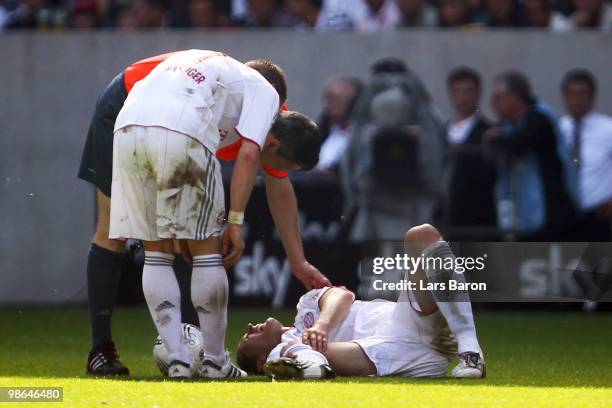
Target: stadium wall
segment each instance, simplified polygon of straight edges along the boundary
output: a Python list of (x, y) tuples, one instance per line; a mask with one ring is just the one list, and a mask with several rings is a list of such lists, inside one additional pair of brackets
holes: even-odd
[(504, 31), (461, 32), (413, 31), (373, 34), (340, 33), (327, 35), (312, 33), (275, 31), (237, 32), (160, 31), (143, 33), (92, 32), (88, 33), (11, 33), (0, 36), (0, 116), (0, 212), (2, 219), (0, 241), (0, 303), (30, 303), (78, 302), (85, 298), (85, 266), (89, 240), (94, 227), (94, 194), (92, 188), (75, 177), (89, 121), (98, 93), (125, 66), (141, 58), (176, 49), (203, 48), (222, 50), (240, 60), (262, 57), (271, 58), (286, 70), (290, 83), (289, 104), (293, 108), (315, 116), (318, 112), (321, 89), (328, 77), (343, 74), (367, 78), (369, 65), (378, 58), (391, 55), (403, 58), (424, 80), (443, 114), (449, 113), (444, 78), (455, 65), (467, 64), (480, 70), (485, 80), (487, 97), (491, 78), (498, 72), (512, 68), (521, 70), (528, 74), (538, 95), (560, 108), (559, 82), (566, 69), (578, 66), (590, 68), (600, 80), (599, 107), (606, 113), (612, 113), (612, 37), (597, 33), (552, 34), (533, 31), (508, 32)]

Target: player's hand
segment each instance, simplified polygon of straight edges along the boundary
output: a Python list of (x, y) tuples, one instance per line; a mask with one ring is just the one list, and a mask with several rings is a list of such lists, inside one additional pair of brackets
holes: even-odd
[(242, 233), (242, 229), (240, 225), (232, 224), (228, 224), (223, 236), (222, 247), (223, 262), (225, 267), (232, 267), (238, 262), (245, 248), (245, 242)]
[(325, 352), (327, 348), (329, 327), (325, 324), (317, 322), (310, 328), (305, 331), (302, 336), (302, 342), (317, 351), (321, 352)]
[(328, 278), (320, 272), (317, 268), (306, 261), (304, 261), (292, 268), (293, 272), (296, 277), (308, 290), (315, 289), (332, 286)]

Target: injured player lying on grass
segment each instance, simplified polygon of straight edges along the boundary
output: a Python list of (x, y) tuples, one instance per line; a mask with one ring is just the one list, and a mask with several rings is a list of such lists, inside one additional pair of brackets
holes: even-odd
[[(380, 300), (370, 301), (356, 301), (353, 293), (343, 288), (331, 287), (309, 291), (299, 299), (294, 327), (284, 327), (277, 319), (269, 318), (263, 323), (249, 325), (238, 346), (237, 359), (239, 365), (244, 371), (280, 378), (330, 378), (336, 375), (351, 376), (378, 376), (399, 375), (409, 377), (442, 377), (446, 375), (452, 358), (458, 354), (459, 362), (450, 374), (457, 378), (483, 378), (486, 374), (483, 355), (477, 339), (469, 298), (466, 292), (447, 292), (443, 295), (422, 291), (401, 292), (397, 302)], [(453, 257), (448, 243), (444, 242), (438, 231), (429, 224), (410, 229), (405, 237), (406, 251), (413, 256), (440, 257), (444, 258)], [(442, 269), (417, 271), (410, 279), (422, 279), (433, 282), (463, 279), (463, 275)]]

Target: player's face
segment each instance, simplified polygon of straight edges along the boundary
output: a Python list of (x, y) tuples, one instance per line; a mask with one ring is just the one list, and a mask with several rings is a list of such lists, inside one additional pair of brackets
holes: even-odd
[(271, 317), (269, 317), (265, 322), (256, 324), (249, 323), (247, 326), (246, 331), (241, 340), (239, 347), (246, 349), (252, 355), (262, 356), (266, 357), (269, 353), (281, 340), (283, 326), (279, 321)]

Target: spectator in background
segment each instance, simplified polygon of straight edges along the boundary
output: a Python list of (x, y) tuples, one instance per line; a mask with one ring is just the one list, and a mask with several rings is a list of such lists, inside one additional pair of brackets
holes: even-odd
[(285, 6), (288, 13), (298, 21), (296, 26), (300, 27), (304, 27), (318, 31), (333, 31), (346, 30), (353, 27), (353, 23), (348, 15), (342, 11), (325, 8), (322, 0), (285, 0)]
[(115, 28), (119, 30), (130, 30), (135, 28), (134, 18), (130, 8), (130, 5), (126, 2), (114, 6), (111, 13), (112, 15), (110, 24)]
[(547, 28), (552, 31), (561, 32), (571, 30), (571, 25), (568, 19), (561, 13), (555, 10), (552, 0), (525, 0), (524, 4), (525, 14), (525, 25), (529, 27)]
[(355, 78), (345, 77), (330, 80), (325, 87), (323, 95), (323, 111), (319, 120), (319, 126), (323, 143), (321, 149), (317, 170), (328, 171), (335, 171), (340, 160), (343, 156), (351, 136), (351, 114), (354, 106), (363, 88), (361, 81)]
[(7, 29), (62, 29), (66, 27), (67, 23), (67, 13), (62, 4), (45, 0), (23, 0), (11, 11), (4, 16), (4, 27)]
[(231, 27), (230, 22), (221, 15), (217, 9), (214, 0), (189, 0), (188, 9), (189, 26), (193, 28), (218, 28)]
[(397, 25), (398, 28), (417, 27), (435, 27), (438, 23), (437, 11), (425, 0), (394, 0), (399, 13), (399, 19)]
[(70, 24), (71, 28), (78, 29), (94, 29), (100, 27), (100, 18), (98, 6), (98, 2), (95, 0), (76, 0), (73, 5)]
[(522, 25), (520, 7), (517, 0), (486, 0), (486, 25), (489, 27), (517, 27)]
[(571, 150), (573, 162), (577, 169), (580, 207), (582, 212), (581, 229), (583, 235), (581, 240), (588, 241), (612, 241), (611, 227), (612, 217), (612, 118), (594, 111), (597, 89), (595, 78), (589, 71), (582, 69), (576, 69), (568, 72), (563, 79), (561, 87), (565, 104), (568, 114), (561, 118), (561, 127), (566, 141)]
[(481, 89), (481, 81), (479, 73), (469, 67), (460, 67), (453, 70), (448, 77), (447, 83), (450, 99), (455, 115), (448, 125), (448, 137), (450, 156), (450, 182), (446, 210), (448, 221), (451, 226), (469, 227), (474, 226), (496, 227), (496, 214), (494, 200), (494, 187), (496, 179), (496, 169), (494, 165), (483, 157), (481, 147), (483, 134), (491, 126), (489, 121), (481, 115), (479, 108)]
[(603, 0), (574, 0), (574, 4), (575, 12), (570, 17), (571, 24), (573, 28), (592, 28), (594, 29), (599, 28), (605, 31), (608, 31), (612, 30), (612, 5), (609, 1)]
[(45, 13), (47, 2), (43, 0), (24, 0), (13, 6), (13, 8), (4, 15), (3, 22), (4, 27), (8, 29), (17, 29), (24, 28), (28, 29), (43, 28), (41, 25), (47, 25), (47, 22), (42, 22), (40, 17)]
[(6, 3), (5, 1), (0, 1), (0, 32), (5, 29), (10, 8), (11, 5)]
[(398, 22), (399, 18), (399, 13), (394, 0), (363, 0), (366, 6), (365, 12), (357, 22), (356, 25), (359, 30), (364, 31), (381, 31), (394, 29)]
[(166, 10), (164, 0), (132, 0), (129, 10), (129, 14), (121, 28), (128, 29), (150, 29), (161, 28), (165, 26), (165, 16)]
[(471, 23), (471, 13), (468, 1), (466, 0), (441, 0), (438, 11), (438, 25), (441, 27), (464, 27)]
[(289, 18), (280, 8), (280, 0), (248, 0), (248, 11), (244, 20), (237, 23), (243, 27), (256, 28), (262, 28), (285, 27), (291, 24), (291, 20)]
[(563, 152), (565, 148), (554, 118), (532, 94), (531, 87), (525, 76), (515, 71), (509, 71), (496, 77), (492, 97), (493, 108), (501, 122), (498, 127), (491, 128), (484, 135), (485, 146), (495, 154), (500, 166), (498, 180), (498, 208), (499, 226), (505, 230), (518, 231), (522, 240), (551, 241), (568, 239), (576, 226), (577, 215), (572, 198), (571, 178), (563, 160)]

